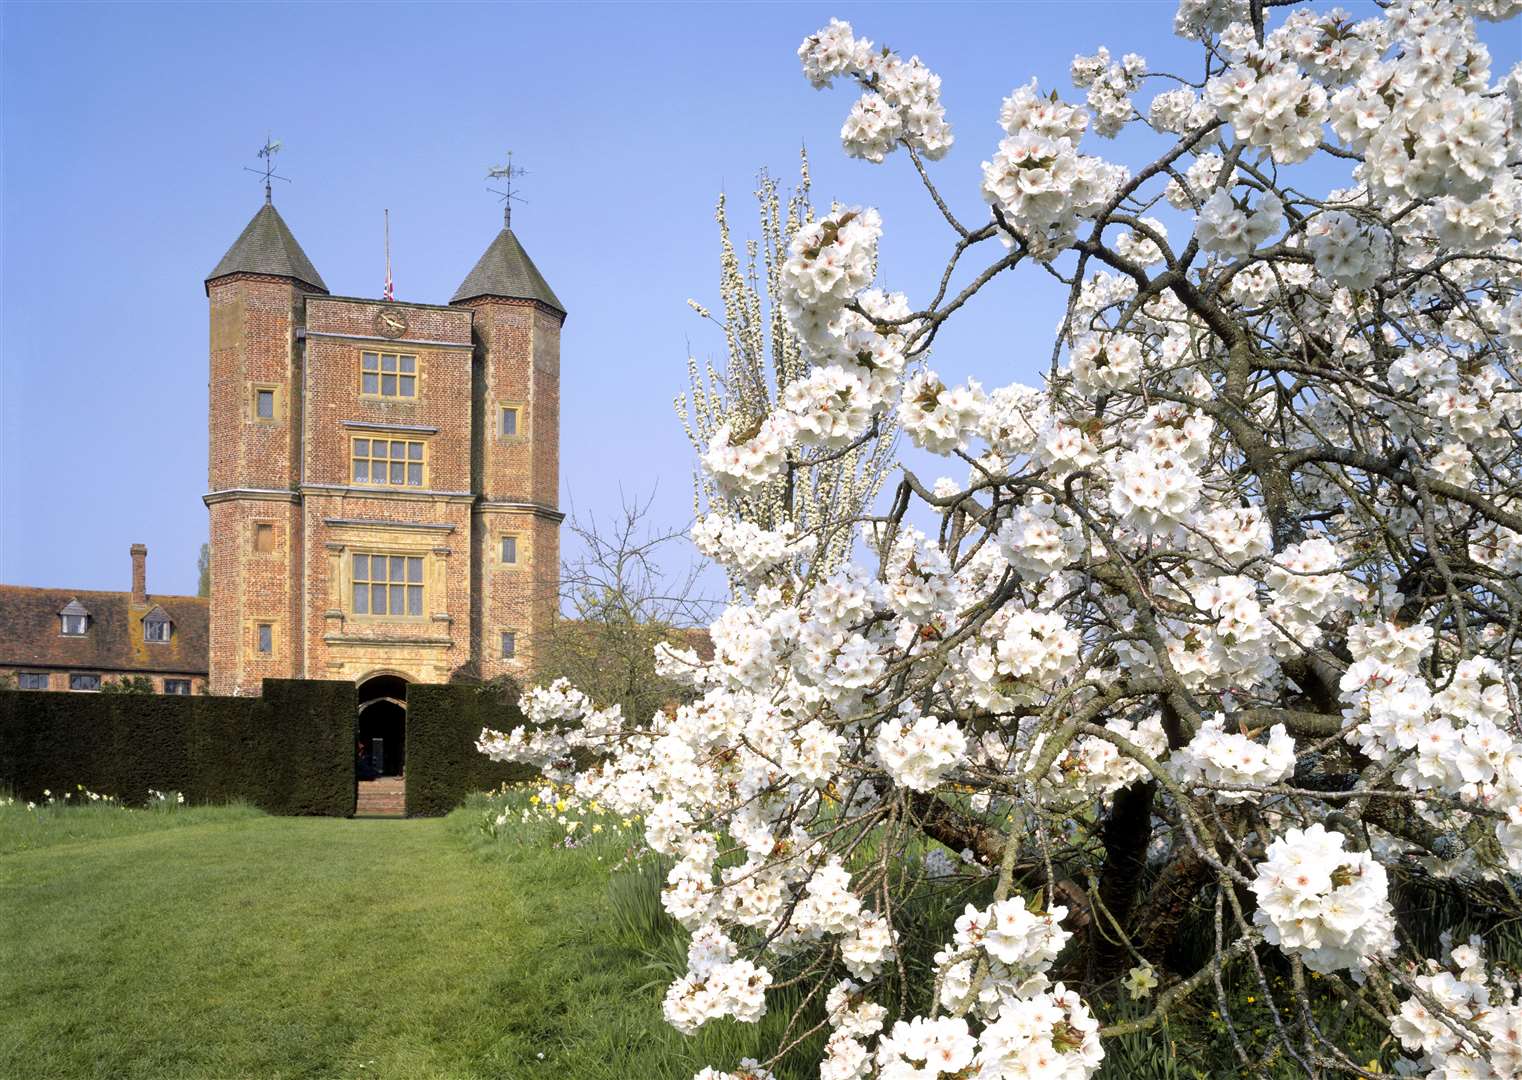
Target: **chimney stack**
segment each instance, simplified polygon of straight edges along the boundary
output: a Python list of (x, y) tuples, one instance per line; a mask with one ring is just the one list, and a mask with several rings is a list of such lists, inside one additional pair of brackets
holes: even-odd
[(132, 578), (131, 601), (132, 605), (143, 605), (147, 604), (146, 579), (146, 563), (147, 549), (146, 545), (139, 543), (131, 545), (130, 552), (132, 560)]

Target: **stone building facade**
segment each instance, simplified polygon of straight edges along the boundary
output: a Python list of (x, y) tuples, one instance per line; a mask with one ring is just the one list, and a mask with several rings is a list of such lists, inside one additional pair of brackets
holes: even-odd
[(528, 673), (534, 642), (556, 617), (559, 563), (558, 457), (560, 333), (566, 311), (506, 223), (446, 305), (333, 296), (268, 198), (205, 282), (210, 309), (209, 508), (211, 545), (209, 660), (211, 693), (256, 693), (266, 677), (345, 679), (379, 686)]

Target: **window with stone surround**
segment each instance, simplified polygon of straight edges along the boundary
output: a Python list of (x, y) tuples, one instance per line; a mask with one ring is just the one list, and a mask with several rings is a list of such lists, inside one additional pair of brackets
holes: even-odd
[(417, 356), (409, 354), (361, 352), (361, 396), (414, 400), (417, 395)]
[(502, 659), (513, 659), (516, 654), (516, 632), (512, 630), (501, 630), (500, 635), (500, 655)]
[(44, 672), (40, 673), (34, 672), (19, 672), (18, 677), (18, 688), (24, 690), (47, 690), (49, 686), (49, 675)]
[(255, 625), (255, 639), (256, 651), (262, 655), (271, 655), (273, 651), (273, 637), (274, 627), (272, 623), (262, 622)]
[(256, 522), (253, 526), (253, 551), (258, 554), (265, 554), (274, 553), (275, 547), (274, 524), (266, 522)]
[(187, 679), (179, 679), (165, 678), (163, 685), (163, 693), (167, 695), (188, 696), (191, 692), (191, 682)]
[(423, 613), (423, 560), (421, 556), (368, 553), (357, 553), (352, 556), (351, 571), (352, 614), (391, 617), (421, 617)]
[(250, 387), (249, 418), (258, 423), (271, 424), (281, 420), (280, 398), (278, 386), (271, 384), (255, 384)]
[(520, 436), (522, 429), (522, 405), (513, 403), (504, 403), (499, 405), (499, 420), (498, 425), (499, 435), (505, 438), (510, 438)]
[(518, 534), (505, 534), (500, 538), (499, 552), (500, 562), (504, 565), (517, 565), (520, 557), (520, 538)]
[(71, 673), (69, 677), (69, 687), (71, 691), (93, 692), (101, 690), (101, 675), (92, 673)]
[(424, 483), (425, 443), (421, 441), (365, 437), (354, 437), (352, 441), (352, 479), (355, 484), (406, 487), (422, 487)]

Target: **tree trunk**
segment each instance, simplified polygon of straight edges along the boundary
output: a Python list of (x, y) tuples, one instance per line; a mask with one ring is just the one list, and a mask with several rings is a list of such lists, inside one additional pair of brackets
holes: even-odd
[(1116, 793), (1102, 834), (1106, 854), (1099, 878), (1098, 897), (1102, 906), (1094, 915), (1089, 927), (1092, 978), (1102, 981), (1131, 966), (1130, 955), (1114, 927), (1117, 922), (1134, 941), (1133, 917), (1146, 864), (1146, 855), (1152, 832), (1151, 811), (1157, 785), (1150, 781), (1131, 785)]

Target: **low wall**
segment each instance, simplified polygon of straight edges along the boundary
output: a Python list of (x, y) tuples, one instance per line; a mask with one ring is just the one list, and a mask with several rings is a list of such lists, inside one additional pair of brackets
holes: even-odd
[(351, 816), (355, 808), (355, 686), (351, 682), (265, 679), (262, 698), (15, 691), (0, 692), (0, 787), (9, 787), (19, 799), (40, 800), (43, 790), (73, 791), (78, 783), (131, 805), (146, 802), (148, 789), (181, 791), (191, 803), (217, 803), (239, 798), (275, 814)]

